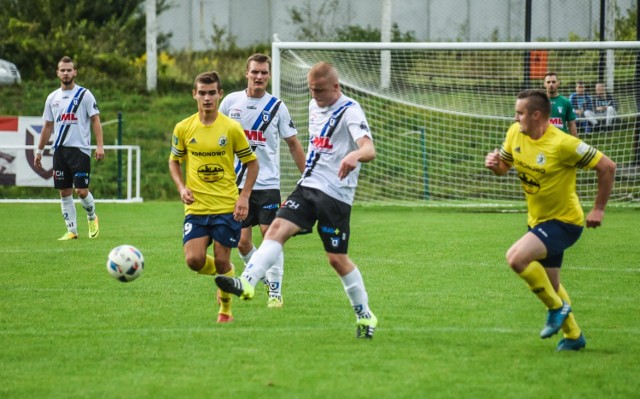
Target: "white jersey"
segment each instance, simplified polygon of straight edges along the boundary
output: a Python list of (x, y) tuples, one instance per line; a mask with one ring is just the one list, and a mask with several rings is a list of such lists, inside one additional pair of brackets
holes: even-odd
[[(280, 189), (280, 175), (278, 154), (279, 140), (297, 135), (297, 131), (287, 108), (283, 102), (269, 93), (260, 98), (254, 98), (248, 97), (246, 91), (239, 91), (227, 95), (222, 101), (219, 108), (220, 112), (239, 122), (242, 126), (252, 149), (256, 153), (259, 165), (259, 173), (253, 190)], [(237, 186), (243, 188), (246, 178), (241, 162), (236, 161)]]
[(309, 105), (309, 143), (307, 155), (306, 168), (299, 182), (302, 186), (315, 188), (340, 201), (352, 205), (355, 193), (361, 163), (342, 180), (338, 177), (338, 173), (341, 161), (349, 153), (359, 148), (355, 142), (364, 136), (372, 138), (364, 112), (359, 104), (355, 100), (343, 95), (331, 107), (319, 108), (316, 101), (312, 99)]
[(46, 99), (43, 120), (50, 122), (54, 122), (54, 127), (52, 136), (54, 150), (59, 147), (75, 147), (79, 148), (86, 154), (91, 155), (91, 123), (90, 118), (94, 115), (99, 114), (98, 106), (94, 97), (89, 90), (76, 84), (71, 90), (63, 90), (60, 88), (51, 93)]

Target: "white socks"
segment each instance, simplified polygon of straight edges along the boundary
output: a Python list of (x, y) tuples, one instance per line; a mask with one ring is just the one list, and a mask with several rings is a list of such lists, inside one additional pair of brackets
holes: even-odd
[(274, 240), (265, 240), (255, 252), (251, 258), (250, 262), (245, 268), (242, 275), (254, 288), (258, 282), (265, 277), (267, 269), (274, 265), (279, 258), (281, 258), (283, 248), (281, 244)]
[(251, 250), (245, 255), (243, 255), (239, 250), (238, 253), (244, 264), (246, 268), (246, 264), (247, 266), (252, 256), (256, 251), (257, 250), (254, 245)]
[[(261, 280), (265, 282), (269, 287), (269, 297), (282, 297), (282, 282), (284, 271), (284, 255), (282, 251), (275, 261), (275, 263), (265, 272), (265, 276)], [(256, 253), (257, 249), (254, 247), (245, 255), (239, 252), (239, 256), (247, 267), (252, 257)]]
[(357, 266), (352, 272), (340, 277), (345, 291), (358, 318), (367, 318), (371, 317), (368, 302), (368, 297), (362, 276)]
[(61, 197), (61, 207), (62, 215), (66, 225), (68, 231), (73, 233), (77, 235), (77, 218), (75, 206), (72, 194), (71, 196)]
[(269, 286), (269, 296), (281, 298), (282, 294), (282, 282), (284, 271), (284, 254), (281, 250), (280, 254), (273, 265), (266, 271), (266, 281)]
[(89, 220), (94, 220), (95, 218), (95, 205), (94, 198), (91, 193), (90, 191), (87, 196), (84, 198), (80, 198), (81, 205), (82, 205), (86, 212)]

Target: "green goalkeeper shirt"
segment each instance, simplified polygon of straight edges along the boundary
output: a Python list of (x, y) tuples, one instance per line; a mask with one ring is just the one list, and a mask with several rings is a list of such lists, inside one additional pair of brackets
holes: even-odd
[(551, 107), (550, 123), (562, 130), (566, 133), (569, 133), (569, 128), (568, 123), (576, 119), (576, 115), (574, 111), (570, 101), (566, 98), (562, 96), (558, 96), (550, 99)]

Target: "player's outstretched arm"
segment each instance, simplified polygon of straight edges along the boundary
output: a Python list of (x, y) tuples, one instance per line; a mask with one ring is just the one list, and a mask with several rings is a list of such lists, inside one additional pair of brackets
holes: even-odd
[(595, 228), (601, 226), (604, 215), (605, 208), (613, 188), (615, 177), (616, 164), (609, 158), (604, 154), (595, 167), (597, 173), (598, 183), (598, 189), (595, 201), (594, 206), (587, 216), (586, 221), (586, 228)]
[(300, 173), (303, 173), (305, 169), (306, 158), (302, 146), (300, 142), (295, 135), (284, 139), (287, 144), (295, 164), (298, 169), (299, 169)]
[(347, 154), (341, 161), (338, 173), (338, 178), (343, 179), (358, 166), (358, 162), (370, 162), (375, 158), (376, 154), (375, 148), (372, 140), (369, 137), (365, 136), (358, 139), (356, 143), (359, 147), (358, 149)]
[(43, 170), (41, 159), (42, 161), (42, 152), (49, 140), (53, 131), (54, 125), (54, 121), (45, 121), (40, 137), (38, 146), (35, 154), (34, 161), (34, 166), (39, 170)]
[(578, 137), (577, 125), (575, 120), (573, 120), (568, 122), (569, 132), (572, 136), (577, 137)]
[(98, 114), (91, 116), (91, 124), (94, 135), (96, 139), (96, 146), (95, 159), (98, 161), (104, 159), (105, 155), (103, 144), (103, 131), (101, 122)]
[(249, 198), (258, 175), (259, 169), (259, 164), (257, 160), (253, 160), (244, 164), (247, 166), (245, 183), (236, 202), (233, 215), (236, 221), (241, 221), (245, 220), (248, 214), (249, 206)]
[(180, 163), (177, 161), (170, 159), (168, 164), (169, 168), (170, 175), (175, 184), (178, 191), (180, 195), (182, 202), (188, 205), (192, 204), (195, 200), (191, 191), (184, 183), (182, 176), (182, 171)]

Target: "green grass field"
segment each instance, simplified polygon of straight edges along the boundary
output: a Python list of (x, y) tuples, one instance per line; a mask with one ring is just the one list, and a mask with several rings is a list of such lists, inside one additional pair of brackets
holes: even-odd
[[(424, 398), (637, 398), (640, 391), (640, 340), (639, 285), (640, 212), (636, 209), (610, 209), (603, 228), (585, 231), (581, 240), (566, 253), (562, 279), (572, 298), (574, 311), (588, 341), (586, 350), (575, 353), (555, 353), (558, 336), (546, 341), (537, 337), (546, 316), (544, 307), (507, 266), (503, 253), (525, 230), (526, 216), (522, 213), (457, 212), (424, 208), (354, 207), (350, 255), (363, 272), (371, 305), (380, 322), (373, 341), (355, 340), (355, 318), (339, 281), (327, 263), (317, 234), (293, 238), (285, 248), (284, 308), (275, 310), (266, 308), (266, 294), (260, 290), (252, 302), (234, 301), (234, 324), (217, 325), (213, 279), (193, 274), (184, 264), (181, 246), (182, 205), (177, 202), (152, 202), (140, 204), (97, 204), (102, 227), (99, 239), (88, 240), (86, 223), (80, 223), (80, 240), (62, 243), (55, 240), (64, 232), (58, 204), (0, 204), (2, 224), (0, 262), (0, 398)], [(104, 267), (109, 249), (125, 242), (137, 246), (145, 255), (145, 272), (139, 280), (124, 284), (111, 278)], [(241, 263), (234, 251), (234, 262), (241, 270)]]

